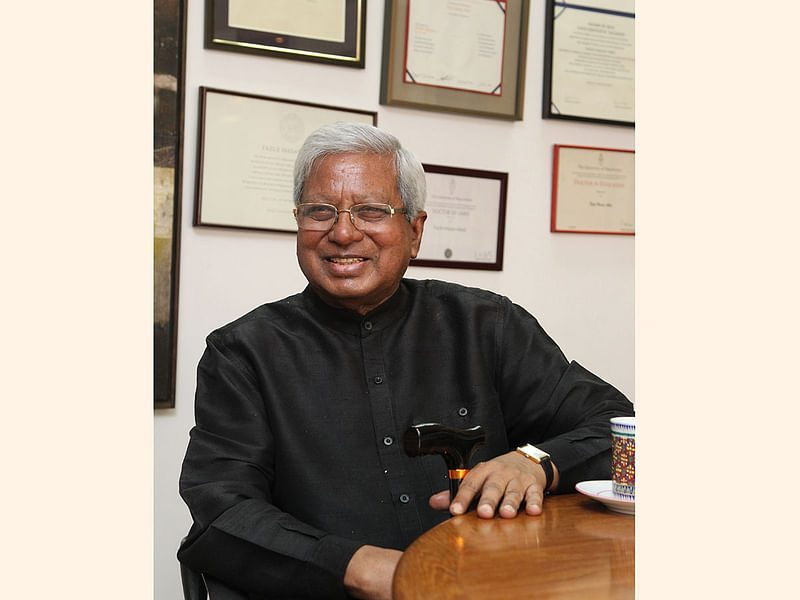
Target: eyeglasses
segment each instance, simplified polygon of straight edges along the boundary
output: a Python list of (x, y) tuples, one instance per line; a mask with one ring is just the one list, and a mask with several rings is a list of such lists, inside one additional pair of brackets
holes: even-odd
[(396, 213), (406, 213), (406, 208), (395, 208), (387, 204), (375, 203), (365, 203), (353, 205), (350, 209), (339, 210), (334, 205), (323, 203), (302, 203), (297, 205), (293, 211), (299, 228), (305, 230), (328, 232), (338, 220), (339, 214), (345, 212), (349, 213), (351, 222), (354, 227), (363, 232), (378, 231), (387, 226), (392, 216)]

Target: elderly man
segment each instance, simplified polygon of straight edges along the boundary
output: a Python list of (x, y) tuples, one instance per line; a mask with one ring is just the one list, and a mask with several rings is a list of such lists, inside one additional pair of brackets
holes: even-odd
[[(513, 518), (519, 510), (540, 515), (546, 492), (571, 492), (577, 480), (610, 478), (610, 416), (633, 414), (631, 404), (618, 391), (566, 357), (530, 314), (504, 297), (485, 291), (442, 282), (403, 279), (410, 260), (418, 254), (426, 218), (424, 173), (419, 162), (392, 136), (371, 126), (339, 123), (312, 132), (299, 153), (295, 167), (297, 258), (309, 285), (300, 293), (260, 307), (210, 335), (197, 371), (196, 416), (179, 483), (195, 523), (178, 554), (181, 561), (254, 598), (390, 598), (393, 573), (403, 550), (420, 534), (453, 514), (463, 513), (475, 499), (480, 518)], [(448, 496), (445, 463), (437, 456), (409, 458), (399, 442), (409, 425), (436, 421), (459, 429), (480, 425), (486, 430), (486, 443), (451, 504)]]

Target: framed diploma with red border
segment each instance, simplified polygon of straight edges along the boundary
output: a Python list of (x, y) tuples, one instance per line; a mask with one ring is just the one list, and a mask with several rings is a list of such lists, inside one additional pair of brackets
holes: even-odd
[(493, 270), (502, 270), (508, 174), (501, 172), (422, 164), (426, 174), (427, 196), (425, 209), (427, 217), (422, 241), (418, 257), (410, 262), (411, 266), (421, 266)]
[(551, 232), (616, 234), (635, 235), (635, 164), (633, 150), (616, 149), (562, 145), (554, 145), (551, 222)]
[(380, 100), (382, 104), (516, 120), (522, 120), (527, 44), (529, 0), (385, 0), (384, 42)]

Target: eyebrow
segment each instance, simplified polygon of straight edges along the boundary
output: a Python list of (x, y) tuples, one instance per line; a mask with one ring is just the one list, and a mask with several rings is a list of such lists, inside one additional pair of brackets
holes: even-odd
[[(369, 195), (353, 196), (353, 204), (372, 203), (391, 204), (390, 199), (378, 194), (367, 194)], [(313, 193), (308, 195), (304, 194), (303, 199), (304, 202), (322, 202), (335, 205), (336, 204), (326, 193)]]

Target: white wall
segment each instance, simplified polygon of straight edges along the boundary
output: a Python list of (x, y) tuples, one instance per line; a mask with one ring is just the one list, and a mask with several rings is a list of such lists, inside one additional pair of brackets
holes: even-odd
[(368, 1), (366, 66), (364, 70), (203, 49), (203, 0), (188, 0), (186, 89), (176, 409), (155, 412), (154, 584), (156, 600), (178, 600), (182, 595), (175, 553), (180, 539), (188, 531), (190, 517), (177, 492), (177, 480), (193, 416), (195, 367), (204, 347), (204, 337), (212, 330), (261, 303), (281, 298), (301, 289), (306, 283), (295, 262), (293, 235), (198, 228), (192, 226), (198, 114), (198, 87), (202, 85), (283, 98), (378, 111), (378, 125), (397, 135), (423, 162), (460, 167), (509, 172), (504, 271), (496, 272), (411, 267), (406, 275), (415, 278), (437, 278), (483, 287), (507, 295), (535, 315), (568, 355), (618, 387), (634, 400), (634, 237), (549, 233), (552, 145), (558, 143), (633, 149), (635, 133), (629, 128), (544, 120), (540, 118), (544, 23), (544, 2), (531, 1), (524, 122), (511, 122), (384, 106), (378, 104), (383, 24), (383, 0)]

